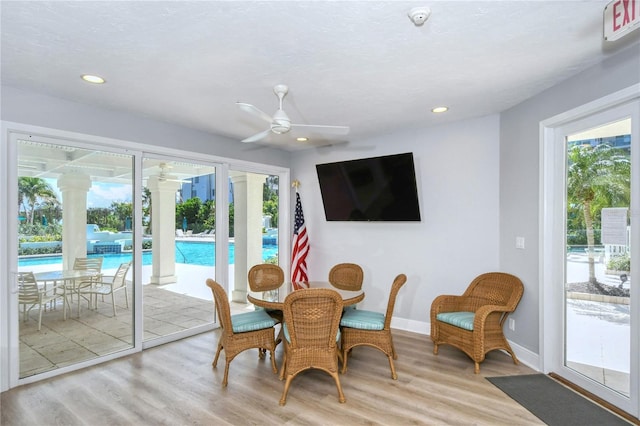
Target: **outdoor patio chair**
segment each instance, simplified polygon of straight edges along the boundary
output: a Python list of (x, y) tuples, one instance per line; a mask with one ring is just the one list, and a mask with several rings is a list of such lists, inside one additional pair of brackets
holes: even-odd
[(393, 360), (398, 358), (393, 344), (390, 326), (395, 305), (397, 295), (401, 287), (406, 283), (407, 277), (403, 274), (397, 275), (392, 284), (387, 305), (386, 314), (365, 310), (357, 309), (351, 309), (345, 310), (340, 323), (341, 327), (341, 344), (343, 364), (342, 365), (342, 373), (344, 374), (347, 369), (348, 356), (354, 347), (363, 345), (373, 347), (381, 351), (387, 356), (390, 366), (392, 379), (396, 380), (397, 376), (394, 365)]
[(63, 294), (58, 292), (56, 286), (45, 286), (39, 287), (34, 275), (32, 272), (22, 272), (18, 274), (18, 304), (22, 306), (23, 316), (23, 321), (27, 322), (31, 310), (37, 306), (39, 310), (38, 323), (38, 331), (41, 331), (42, 315), (47, 303), (54, 301), (58, 298), (63, 298)]
[[(72, 303), (74, 292), (78, 297), (78, 315), (80, 315), (81, 290), (87, 287), (91, 287), (101, 280), (101, 276), (100, 275), (103, 261), (103, 257), (94, 257), (88, 258), (75, 258), (73, 269), (94, 272), (95, 276), (89, 279), (75, 280), (68, 282), (66, 289), (66, 293), (70, 296)], [(87, 299), (89, 303), (90, 305), (90, 300)]]
[(215, 356), (212, 365), (216, 369), (219, 354), (224, 348), (225, 354), (225, 368), (222, 386), (227, 386), (229, 366), (234, 357), (243, 351), (254, 348), (260, 349), (258, 357), (263, 358), (266, 350), (270, 352), (273, 373), (277, 373), (274, 353), (275, 349), (274, 328), (276, 321), (263, 310), (258, 310), (234, 315), (230, 315), (230, 306), (227, 294), (223, 287), (212, 279), (206, 279), (206, 285), (212, 290), (214, 301), (221, 327), (221, 331)]
[(337, 387), (339, 400), (343, 404), (346, 400), (340, 382), (338, 374), (338, 362), (339, 354), (337, 346), (339, 324), (343, 306), (342, 296), (332, 289), (309, 288), (297, 290), (286, 297), (284, 303), (284, 323), (283, 327), (284, 341), (284, 357), (279, 379), (286, 379), (282, 396), (279, 403), (285, 405), (288, 391), (294, 377), (301, 372), (310, 369), (319, 369), (326, 372), (334, 378)]
[(503, 333), (503, 326), (509, 314), (515, 310), (523, 294), (523, 285), (520, 279), (513, 275), (499, 272), (484, 273), (475, 278), (466, 290), (462, 296), (446, 295), (439, 296), (432, 302), (430, 315), (431, 327), (431, 339), (434, 344), (434, 354), (437, 354), (439, 345), (446, 344), (456, 347), (466, 353), (475, 363), (474, 373), (479, 373), (480, 365), (488, 352), (499, 349), (507, 351), (512, 357), (514, 364), (518, 364), (518, 360)]
[(113, 315), (115, 318), (116, 314), (115, 293), (122, 290), (124, 291), (125, 297), (126, 308), (129, 309), (126, 276), (131, 266), (132, 262), (125, 262), (120, 265), (114, 276), (101, 276), (100, 281), (91, 286), (84, 287), (79, 290), (81, 295), (87, 295), (92, 302), (92, 307), (97, 309), (97, 296), (101, 295), (103, 301), (105, 295), (110, 295), (112, 305)]

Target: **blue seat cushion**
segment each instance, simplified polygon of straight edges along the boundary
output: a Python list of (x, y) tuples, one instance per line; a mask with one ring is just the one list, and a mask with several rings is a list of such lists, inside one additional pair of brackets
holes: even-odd
[[(283, 323), (282, 328), (283, 326), (283, 333), (286, 341), (289, 343), (291, 342), (290, 337), (286, 323)], [(340, 331), (339, 327), (337, 333), (336, 338), (336, 342), (339, 342), (341, 334), (340, 335)]]
[(265, 310), (258, 310), (239, 314), (231, 315), (232, 328), (234, 333), (239, 333), (259, 330), (269, 328), (274, 326), (276, 322), (273, 318), (269, 316)]
[(366, 330), (384, 330), (385, 315), (381, 313), (358, 309), (349, 309), (344, 311), (340, 324), (341, 326)]
[(475, 312), (462, 312), (450, 312), (440, 313), (436, 315), (437, 320), (461, 328), (471, 331), (473, 331), (474, 327), (474, 322)]

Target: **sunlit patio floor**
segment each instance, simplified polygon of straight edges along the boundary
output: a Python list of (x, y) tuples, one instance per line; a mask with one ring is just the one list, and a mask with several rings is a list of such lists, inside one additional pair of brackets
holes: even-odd
[[(114, 318), (110, 296), (105, 296), (103, 302), (99, 296), (97, 309), (90, 309), (86, 300), (81, 302), (79, 317), (77, 299), (73, 300), (67, 319), (63, 319), (63, 306), (61, 298), (54, 309), (48, 308), (43, 313), (41, 330), (37, 331), (38, 321), (38, 309), (32, 310), (26, 322), (20, 312), (19, 335), (19, 351), (20, 377), (26, 377), (106, 355), (132, 347), (133, 341), (133, 311), (131, 283), (128, 287), (129, 305), (127, 309), (124, 290), (115, 293), (117, 314)], [(176, 284), (161, 286), (149, 284), (143, 286), (143, 341), (180, 332), (195, 327), (212, 323), (214, 314), (211, 292), (205, 284), (206, 276), (212, 269), (181, 264), (177, 271), (178, 280)], [(231, 302), (232, 314), (252, 309), (252, 305)], [(143, 270), (143, 282), (148, 282), (148, 272), (146, 266)]]

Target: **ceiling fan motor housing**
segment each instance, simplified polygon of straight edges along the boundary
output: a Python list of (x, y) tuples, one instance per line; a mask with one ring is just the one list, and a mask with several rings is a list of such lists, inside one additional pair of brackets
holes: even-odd
[(274, 133), (279, 134), (283, 134), (288, 132), (291, 128), (291, 123), (289, 118), (285, 112), (281, 108), (274, 114), (271, 125), (271, 129)]

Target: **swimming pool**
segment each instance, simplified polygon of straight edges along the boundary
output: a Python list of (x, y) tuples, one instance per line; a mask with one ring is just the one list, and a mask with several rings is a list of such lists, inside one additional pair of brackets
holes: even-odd
[[(175, 259), (176, 263), (206, 266), (215, 266), (215, 242), (183, 241), (176, 241)], [(62, 263), (62, 255), (22, 257), (19, 260), (19, 268), (37, 265), (54, 265)], [(105, 269), (114, 269), (124, 262), (132, 260), (132, 253), (120, 253), (116, 254), (101, 254), (99, 255), (89, 254), (88, 257), (102, 256), (104, 258), (102, 268)], [(262, 255), (263, 261), (278, 255), (278, 246), (270, 244), (263, 244), (262, 251)], [(151, 251), (144, 251), (142, 257), (143, 265), (152, 265), (152, 255)], [(233, 243), (229, 243), (229, 264), (234, 264), (235, 247)]]

